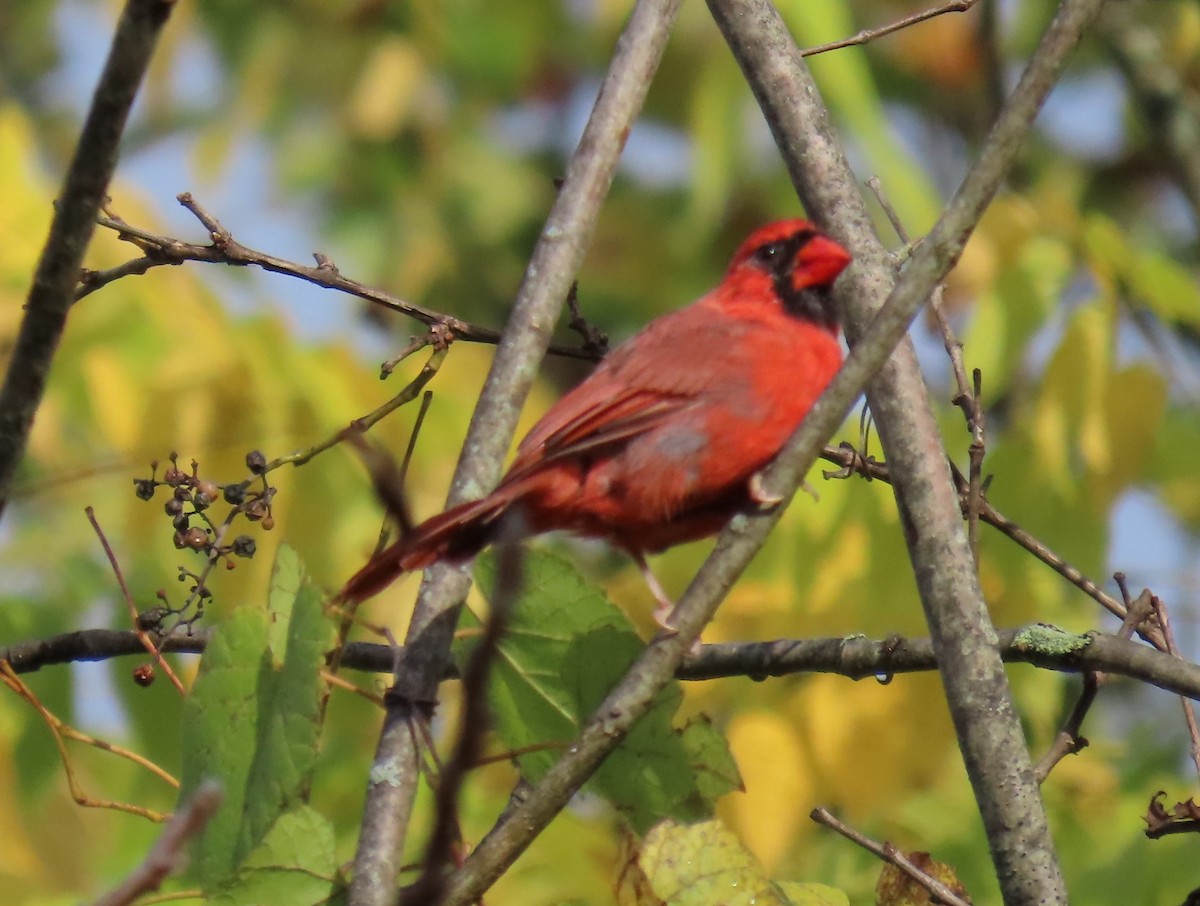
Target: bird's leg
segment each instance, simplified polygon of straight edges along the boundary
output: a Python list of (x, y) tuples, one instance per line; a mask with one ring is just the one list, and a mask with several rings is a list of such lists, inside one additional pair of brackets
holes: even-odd
[[(666, 634), (673, 635), (677, 634), (678, 630), (674, 623), (674, 616), (677, 605), (666, 593), (657, 579), (650, 570), (643, 553), (639, 551), (630, 551), (655, 599), (658, 603), (653, 615), (654, 621)], [(688, 654), (692, 657), (698, 655), (702, 648), (701, 638), (696, 638), (690, 648)]]
[(651, 571), (642, 552), (638, 551), (630, 551), (631, 555), (635, 561), (645, 581), (657, 603), (653, 616), (655, 623), (666, 632), (673, 633), (677, 631), (671, 620), (675, 609), (675, 603), (667, 594), (657, 579)]

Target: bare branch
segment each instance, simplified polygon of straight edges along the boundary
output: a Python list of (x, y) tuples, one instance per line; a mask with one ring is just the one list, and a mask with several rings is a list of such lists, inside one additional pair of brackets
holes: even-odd
[(92, 507), (85, 507), (85, 513), (100, 541), (114, 574), (129, 612), (130, 619), (140, 643), (162, 669), (179, 693), (186, 696), (187, 692), (181, 681), (170, 666), (163, 658), (161, 652), (147, 633), (139, 626), (139, 613), (137, 605), (128, 587), (115, 554), (96, 518)]
[(199, 835), (218, 809), (224, 796), (218, 783), (210, 780), (201, 784), (186, 805), (170, 819), (152, 850), (130, 876), (115, 889), (96, 901), (95, 906), (126, 906), (133, 903), (142, 895), (157, 890), (168, 876), (179, 869), (186, 859), (185, 849), (190, 840)]
[(1063, 726), (1057, 734), (1054, 742), (1045, 755), (1035, 765), (1034, 772), (1039, 784), (1044, 783), (1052, 770), (1066, 756), (1076, 754), (1084, 749), (1090, 743), (1081, 734), (1082, 723), (1095, 700), (1100, 684), (1097, 672), (1084, 672), (1082, 691)]
[(48, 237), (36, 269), (0, 395), (0, 515), (12, 492), (12, 481), (24, 452), (34, 415), (41, 402), (53, 358), (58, 347), (85, 252), (116, 165), (121, 137), (131, 108), (161, 31), (174, 7), (174, 0), (128, 0), (118, 21), (109, 53), (57, 202)]
[[(968, 773), (976, 793), (1004, 898), (1011, 903), (1066, 903), (1066, 890), (1020, 726), (962, 524), (958, 499), (941, 450), (941, 441), (911, 344), (905, 344), (872, 384), (868, 397), (892, 470), (905, 536)], [(839, 281), (838, 298), (848, 316), (847, 333), (853, 348), (843, 376), (856, 366), (855, 358), (865, 337), (891, 330), (894, 317), (904, 328), (956, 260), (1014, 160), (1041, 105), (1082, 34), (1097, 16), (1103, 0), (1064, 0), (994, 126), (977, 160), (929, 236), (915, 249), (905, 271), (892, 287), (892, 273), (810, 75), (777, 11), (764, 0), (709, 0), (709, 5), (761, 105), (807, 211), (853, 254), (855, 263)], [(819, 403), (798, 434), (819, 428), (832, 433)], [(779, 459), (783, 466), (805, 465), (798, 439)]]
[(833, 42), (805, 49), (800, 51), (801, 56), (806, 57), (820, 54), (852, 46), (862, 45), (881, 37), (888, 35), (947, 13), (969, 11), (979, 0), (948, 0), (940, 6), (915, 13), (883, 26), (863, 30), (848, 38)]
[[(522, 407), (587, 247), (601, 203), (610, 187), (621, 152), (659, 62), (681, 0), (639, 0), (622, 34), (581, 140), (569, 163), (566, 178), (532, 256), (468, 432), (449, 497), (452, 504), (481, 494), (495, 485)], [(400, 857), (416, 791), (421, 761), (416, 734), (402, 729), (410, 721), (418, 721), (436, 695), (437, 685), (445, 671), (458, 612), (471, 582), (463, 569), (439, 564), (426, 572), (406, 638), (408, 654), (397, 668), (383, 732), (374, 762), (373, 778), (387, 773), (388, 783), (374, 782), (369, 786), (350, 897), (353, 906), (383, 906), (393, 901)], [(495, 877), (491, 870), (470, 872), (464, 869), (453, 880), (483, 891)], [(541, 827), (529, 825), (521, 849)]]
[[(501, 335), (498, 331), (466, 322), (453, 316), (433, 311), (344, 276), (327, 256), (314, 252), (315, 266), (307, 266), (253, 249), (235, 240), (231, 232), (197, 202), (190, 192), (177, 196), (179, 202), (196, 217), (208, 232), (211, 243), (206, 245), (187, 242), (131, 225), (110, 211), (96, 219), (98, 223), (141, 248), (147, 254), (104, 271), (82, 271), (74, 297), (78, 300), (121, 278), (144, 274), (157, 267), (177, 265), (191, 261), (238, 267), (257, 267), (265, 271), (303, 280), (314, 285), (342, 292), (419, 321), (431, 327), (429, 332), (384, 366), (384, 377), (392, 370), (399, 360), (427, 345), (447, 345), (455, 340), (492, 344), (499, 343)], [(551, 344), (549, 351), (562, 356), (591, 360), (597, 356), (589, 349)]]
[(929, 893), (933, 902), (951, 906), (971, 906), (969, 899), (965, 899), (945, 884), (920, 868), (893, 844), (888, 843), (880, 844), (836, 818), (833, 814), (823, 807), (817, 807), (810, 812), (810, 819), (832, 829), (886, 862), (895, 866), (925, 888)]
[[(1200, 730), (1191, 702), (1185, 698), (1180, 698), (1191, 743), (1191, 755), (1198, 774), (1200, 774)], [(1151, 603), (1163, 632), (1169, 654), (1176, 657), (1182, 657), (1176, 644), (1168, 613), (1165, 604), (1156, 596), (1151, 595)]]
[[(702, 645), (697, 654), (687, 656), (676, 669), (675, 677), (689, 682), (742, 676), (758, 679), (812, 672), (838, 674), (854, 680), (938, 669), (931, 641), (927, 638), (911, 639), (897, 636), (877, 641), (858, 637), (844, 638), (782, 639), (764, 641)], [(1006, 663), (1027, 663), (1041, 668), (1067, 672), (1095, 671), (1124, 676), (1200, 702), (1200, 666), (1117, 636), (1097, 632), (1078, 636), (1041, 623), (998, 632), (998, 650)], [(98, 661), (141, 653), (142, 649), (135, 632), (101, 629), (77, 631), (39, 640), (29, 640), (0, 649), (0, 662), (8, 662), (15, 674), (31, 673), (45, 667), (78, 661)], [(342, 649), (341, 668), (380, 673), (393, 673), (397, 659), (405, 657), (405, 647), (352, 641)], [(208, 635), (201, 631), (189, 636), (182, 632), (166, 636), (159, 645), (163, 653), (203, 653)], [(442, 679), (457, 678), (454, 668), (448, 667)]]
[(460, 842), (461, 833), (458, 818), (458, 799), (468, 771), (477, 765), (481, 757), (488, 722), (487, 703), (487, 680), (501, 640), (523, 584), (523, 552), (517, 541), (521, 533), (510, 518), (497, 545), (497, 573), (487, 621), (462, 677), (460, 715), (457, 741), (451, 758), (439, 774), (435, 800), (435, 822), (426, 851), (421, 874), (404, 898), (411, 903), (441, 903), (447, 878), (446, 871), (456, 841)]

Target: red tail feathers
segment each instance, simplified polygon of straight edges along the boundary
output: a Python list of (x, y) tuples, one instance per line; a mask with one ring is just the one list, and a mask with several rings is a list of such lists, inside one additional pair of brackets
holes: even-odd
[(419, 570), (439, 561), (460, 562), (470, 559), (491, 542), (499, 518), (511, 503), (510, 495), (498, 493), (455, 507), (428, 520), (415, 528), (411, 534), (397, 541), (375, 556), (347, 582), (338, 595), (339, 600), (355, 603), (365, 600), (380, 592), (405, 572)]

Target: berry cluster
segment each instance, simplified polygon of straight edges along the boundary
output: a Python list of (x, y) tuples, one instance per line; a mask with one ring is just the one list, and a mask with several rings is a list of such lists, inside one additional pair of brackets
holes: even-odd
[[(164, 505), (165, 514), (171, 519), (175, 548), (196, 550), (206, 556), (205, 566), (198, 573), (180, 566), (179, 581), (193, 581), (187, 601), (178, 608), (151, 608), (156, 617), (152, 622), (160, 624), (164, 616), (184, 613), (194, 602), (196, 611), (191, 618), (181, 621), (189, 626), (200, 616), (204, 601), (212, 597), (205, 580), (216, 563), (224, 563), (227, 569), (235, 568), (237, 558), (252, 558), (256, 551), (256, 542), (250, 535), (240, 534), (228, 541), (232, 524), (241, 516), (269, 531), (275, 526), (271, 508), (276, 489), (267, 482), (267, 460), (260, 451), (252, 451), (246, 455), (246, 464), (252, 476), (242, 481), (223, 485), (199, 475), (199, 464), (193, 459), (190, 473), (179, 468), (177, 454), (172, 452), (162, 476), (158, 477), (158, 462), (151, 462), (151, 477), (134, 479), (135, 493), (141, 500), (152, 501), (160, 487), (168, 489), (171, 494)], [(212, 507), (222, 500), (231, 507), (219, 522), (213, 518)], [(165, 602), (165, 594), (158, 595)]]

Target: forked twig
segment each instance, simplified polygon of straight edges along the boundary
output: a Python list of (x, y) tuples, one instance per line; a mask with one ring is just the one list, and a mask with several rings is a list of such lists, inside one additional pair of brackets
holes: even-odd
[(166, 821), (167, 815), (138, 805), (111, 800), (91, 798), (79, 785), (66, 748), (65, 739), (70, 739), (108, 752), (137, 764), (154, 774), (174, 788), (179, 788), (179, 781), (157, 765), (142, 756), (122, 747), (91, 736), (67, 724), (46, 708), (34, 693), (17, 675), (7, 661), (0, 661), (0, 681), (34, 708), (50, 730), (62, 762), (69, 790), (73, 800), (80, 806), (115, 810), (137, 815), (156, 822)]

